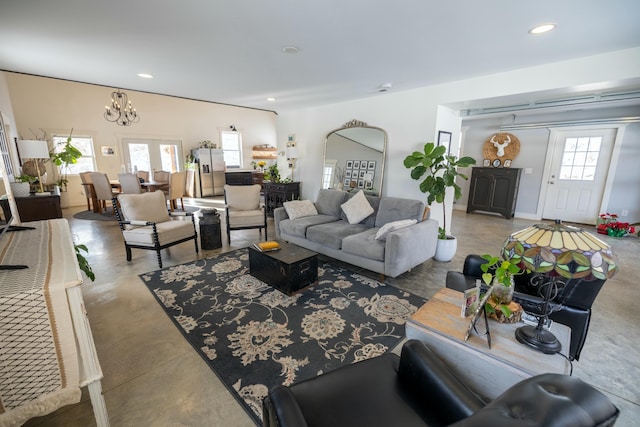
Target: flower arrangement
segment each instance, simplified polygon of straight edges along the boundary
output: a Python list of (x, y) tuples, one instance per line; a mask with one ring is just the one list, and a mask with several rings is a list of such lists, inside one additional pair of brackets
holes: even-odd
[(598, 220), (597, 231), (600, 234), (604, 234), (615, 237), (623, 237), (630, 233), (635, 233), (635, 227), (626, 222), (618, 222), (618, 214), (606, 213), (600, 215)]
[(263, 170), (266, 165), (266, 161), (262, 160), (261, 160), (257, 162), (257, 165)]

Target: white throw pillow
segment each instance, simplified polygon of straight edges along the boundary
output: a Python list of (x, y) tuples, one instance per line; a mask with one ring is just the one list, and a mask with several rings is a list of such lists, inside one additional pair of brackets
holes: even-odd
[(408, 219), (404, 220), (401, 220), (388, 223), (381, 227), (376, 234), (375, 239), (378, 240), (386, 240), (386, 236), (391, 232), (396, 230), (410, 226), (417, 223), (417, 219)]
[(365, 219), (374, 212), (374, 211), (367, 199), (362, 190), (360, 190), (356, 195), (340, 206), (341, 207), (346, 216), (349, 223), (354, 224), (358, 223)]
[(287, 214), (290, 219), (294, 219), (308, 216), (319, 215), (316, 208), (312, 201), (308, 200), (295, 200), (293, 201), (284, 202), (283, 205)]

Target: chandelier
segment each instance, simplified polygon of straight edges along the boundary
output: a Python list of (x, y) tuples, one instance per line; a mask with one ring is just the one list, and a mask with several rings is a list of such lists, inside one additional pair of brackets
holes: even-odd
[(104, 114), (105, 119), (110, 122), (114, 122), (119, 125), (124, 126), (128, 126), (139, 121), (139, 117), (135, 108), (132, 107), (131, 101), (129, 101), (126, 93), (117, 90), (111, 94), (111, 106), (105, 106), (106, 110)]

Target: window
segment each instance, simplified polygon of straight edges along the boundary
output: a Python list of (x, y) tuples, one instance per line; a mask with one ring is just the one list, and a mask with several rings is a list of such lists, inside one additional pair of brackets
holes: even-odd
[[(82, 152), (82, 156), (77, 161), (77, 163), (68, 165), (67, 170), (61, 170), (61, 174), (73, 175), (77, 175), (81, 172), (90, 171), (96, 171), (92, 137), (71, 137), (71, 145), (73, 146)], [(61, 152), (67, 140), (68, 136), (53, 136), (52, 140), (55, 154)]]
[(559, 178), (565, 180), (570, 180), (593, 181), (595, 178), (595, 174), (602, 142), (602, 136), (595, 137), (566, 137)]
[(241, 168), (241, 164), (242, 154), (241, 149), (242, 145), (241, 140), (241, 135), (239, 132), (227, 131), (221, 131), (221, 143), (223, 151), (224, 160), (227, 168)]

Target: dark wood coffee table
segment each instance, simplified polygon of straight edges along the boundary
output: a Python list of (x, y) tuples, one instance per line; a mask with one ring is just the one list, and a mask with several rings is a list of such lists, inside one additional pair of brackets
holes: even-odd
[(318, 254), (314, 252), (290, 243), (279, 241), (280, 250), (263, 252), (249, 245), (249, 270), (250, 274), (284, 293), (290, 295), (318, 281)]

